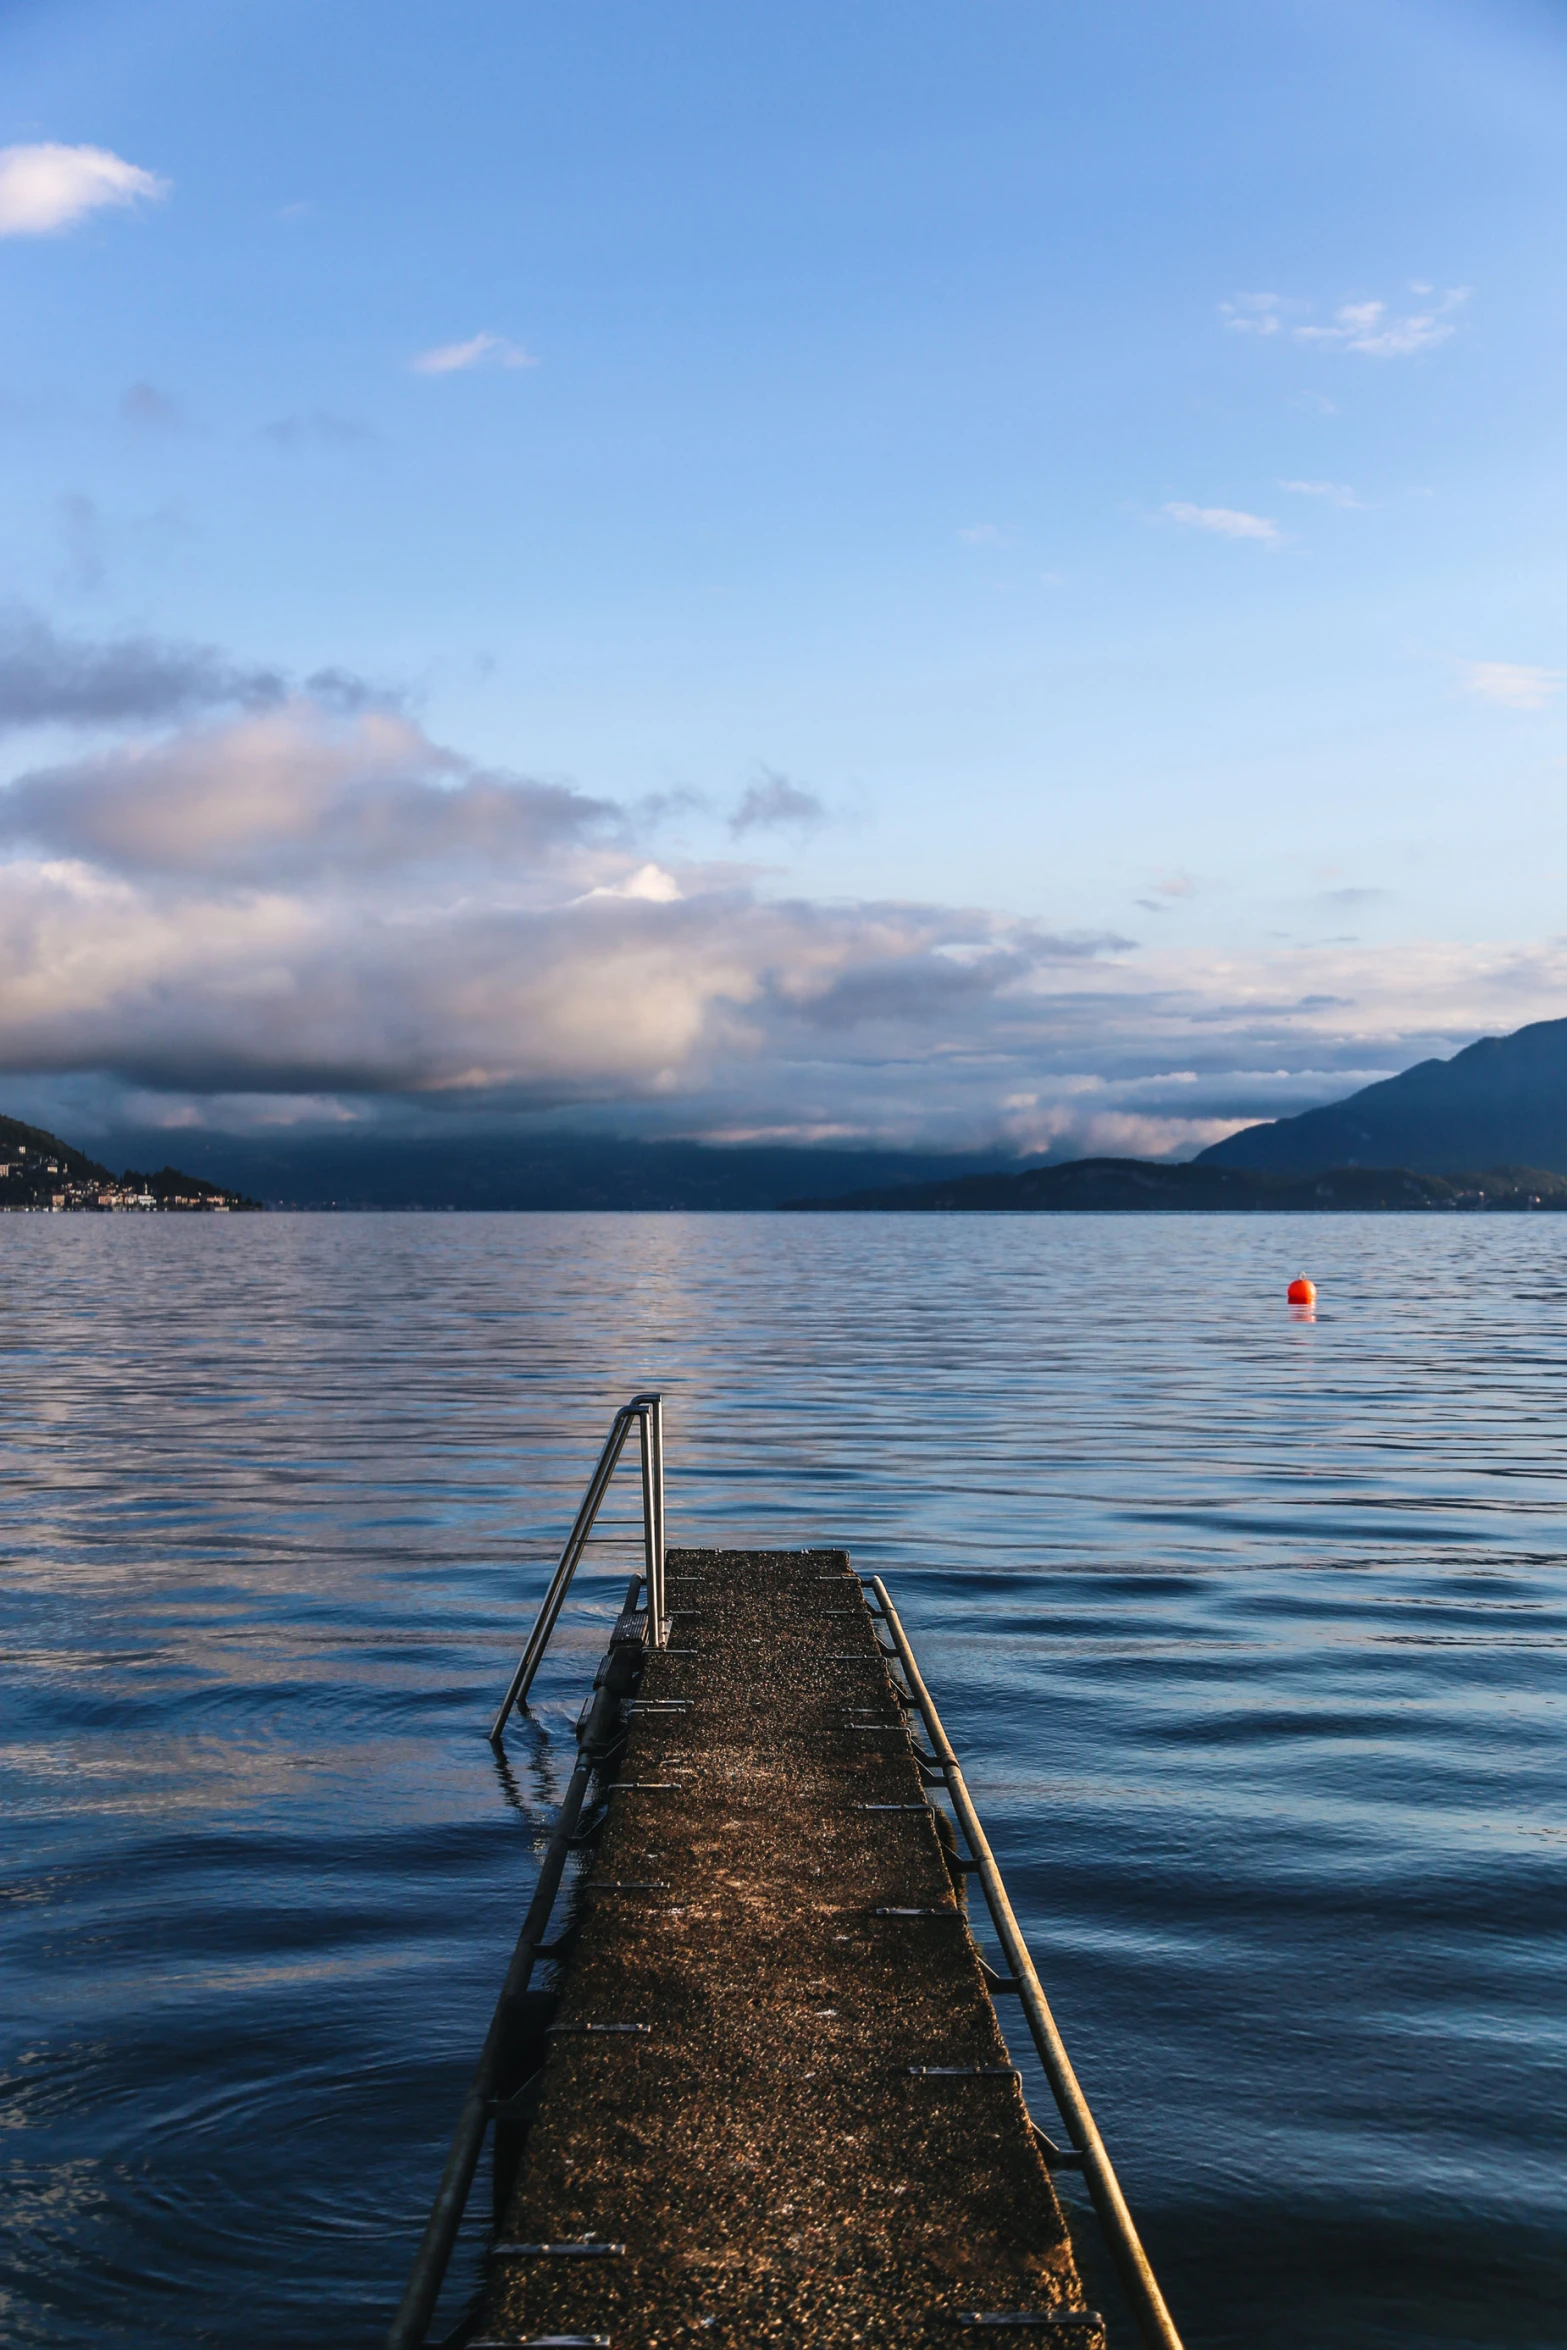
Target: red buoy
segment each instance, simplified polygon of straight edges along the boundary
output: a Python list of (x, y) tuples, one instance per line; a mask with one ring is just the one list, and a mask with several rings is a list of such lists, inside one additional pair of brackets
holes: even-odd
[(1307, 1305), (1315, 1304), (1316, 1299), (1316, 1291), (1314, 1283), (1302, 1274), (1290, 1282), (1287, 1293), (1287, 1299), (1290, 1304)]

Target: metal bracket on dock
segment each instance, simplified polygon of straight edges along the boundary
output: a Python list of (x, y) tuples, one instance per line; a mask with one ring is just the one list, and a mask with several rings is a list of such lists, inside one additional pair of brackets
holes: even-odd
[(488, 2110), (491, 2117), (498, 2121), (527, 2122), (533, 2119), (538, 2109), (543, 2079), (543, 2068), (541, 2065), (510, 2098), (489, 2101)]
[(1061, 2147), (1044, 2132), (1037, 2123), (1030, 2118), (1030, 2128), (1047, 2170), (1082, 2169), (1083, 2154), (1081, 2149)]

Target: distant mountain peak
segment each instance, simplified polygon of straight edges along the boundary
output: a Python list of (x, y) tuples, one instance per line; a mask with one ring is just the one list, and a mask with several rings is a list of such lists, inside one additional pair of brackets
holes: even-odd
[(1567, 1018), (1532, 1023), (1507, 1036), (1481, 1038), (1448, 1060), (1427, 1059), (1334, 1104), (1243, 1130), (1200, 1154), (1197, 1164), (1308, 1175), (1339, 1167), (1397, 1167), (1443, 1175), (1465, 1169), (1515, 1165), (1567, 1173)]

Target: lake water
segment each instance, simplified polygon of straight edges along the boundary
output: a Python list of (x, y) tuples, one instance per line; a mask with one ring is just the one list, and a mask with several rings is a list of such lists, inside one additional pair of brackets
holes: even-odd
[[(398, 2295), (574, 1748), (570, 1729), (634, 1553), (634, 1477), (571, 1615), (502, 1772), (483, 1736), (615, 1403), (651, 1382), (668, 1392), (670, 1540), (844, 1545), (890, 1581), (991, 1833), (1064, 2033), (1190, 2350), (1567, 2344), (1567, 1729), (1566, 1218), (292, 1217), (261, 1220), (1, 1220), (4, 1717), (4, 2340), (15, 2345), (375, 2345)], [(476, 2223), (461, 2244), (442, 2323), (459, 2313), (483, 2243)], [(1320, 1284), (1317, 1321), (1292, 1319), (1282, 1292), (1302, 1264)]]

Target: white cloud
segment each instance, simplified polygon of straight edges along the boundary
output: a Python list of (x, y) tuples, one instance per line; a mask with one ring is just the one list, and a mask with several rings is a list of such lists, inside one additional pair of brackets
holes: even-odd
[(1384, 301), (1370, 300), (1340, 305), (1330, 326), (1298, 325), (1292, 331), (1297, 341), (1341, 347), (1379, 358), (1411, 356), (1436, 346), (1455, 332), (1452, 314), (1469, 299), (1469, 288), (1450, 289), (1434, 306), (1420, 312), (1393, 315)]
[(834, 1114), (864, 1121), (856, 1058), (927, 1067), (974, 1043), (1042, 973), (1096, 958), (1105, 945), (965, 908), (765, 901), (724, 869), (671, 868), (638, 852), (623, 810), (557, 786), (485, 774), (390, 712), (334, 713), (298, 698), (277, 708), (31, 775), (0, 792), (0, 1069), (95, 1073), (173, 1093), (406, 1094), (541, 1104), (743, 1095), (748, 1066), (773, 1106), (798, 1107), (780, 1065), (798, 1058), (846, 1099)]
[(667, 904), (679, 902), (684, 894), (676, 876), (656, 863), (648, 861), (615, 883), (600, 885), (583, 894), (577, 903), (585, 903), (595, 899), (637, 900), (654, 904)]
[[(120, 749), (22, 778), (0, 794), (0, 840), (158, 886), (267, 888), (322, 884), (345, 873), (374, 888), (400, 873), (451, 874), (469, 868), (512, 875), (598, 838), (620, 810), (562, 786), (485, 773), (435, 744), (404, 717), (381, 709), (334, 715), (317, 699), (298, 696), (229, 724), (193, 728), (168, 740)], [(657, 894), (633, 876), (627, 894)]]
[(1364, 510), (1362, 502), (1347, 485), (1324, 480), (1284, 479), (1277, 485), (1287, 493), (1318, 498), (1344, 510)]
[(996, 544), (1001, 542), (1002, 534), (998, 526), (992, 523), (977, 523), (960, 527), (957, 534), (961, 541), (973, 545)]
[(1066, 1144), (1082, 1156), (1164, 1159), (1186, 1158), (1256, 1121), (1239, 1117), (1191, 1118), (1112, 1110), (1085, 1112), (1064, 1104), (1049, 1110), (1014, 1114), (1004, 1123), (1007, 1137), (1021, 1152), (1035, 1153)]
[(1229, 331), (1264, 336), (1277, 335), (1281, 330), (1286, 313), (1299, 310), (1303, 305), (1272, 293), (1258, 293), (1239, 296), (1220, 305), (1220, 313)]
[(1469, 661), (1463, 664), (1463, 685), (1465, 691), (1499, 706), (1517, 711), (1535, 711), (1545, 708), (1561, 689), (1564, 675), (1559, 671), (1537, 666), (1495, 661)]
[[(1348, 349), (1379, 358), (1413, 356), (1448, 339), (1455, 332), (1454, 314), (1469, 300), (1470, 289), (1456, 286), (1418, 311), (1394, 313), (1384, 300), (1362, 300), (1339, 305), (1329, 325), (1310, 324), (1308, 303), (1270, 293), (1242, 295), (1220, 305), (1220, 314), (1229, 332), (1273, 337), (1285, 333), (1305, 344)], [(1424, 297), (1435, 291), (1424, 281), (1411, 281), (1410, 291)], [(1331, 403), (1322, 402), (1324, 412), (1332, 413)]]
[(464, 342), (432, 348), (417, 355), (408, 363), (414, 373), (441, 376), (485, 366), (507, 369), (527, 369), (539, 365), (538, 360), (521, 347), (486, 329)]
[[(593, 1110), (644, 1131), (892, 1141), (1182, 1154), (1250, 1120), (1348, 1092), (1372, 1077), (1567, 1008), (1567, 943), (1539, 948), (1343, 943), (1261, 952), (1135, 948), (1125, 939), (1064, 934), (983, 907), (765, 897), (732, 869), (662, 861), (622, 807), (564, 787), (485, 772), (396, 714), (294, 698), (32, 775), (0, 792), (0, 1071), (150, 1090), (170, 1117), (299, 1115), (392, 1096), (458, 1107)], [(1159, 876), (1173, 903), (1188, 877)]]
[(1175, 522), (1229, 538), (1275, 544), (1280, 536), (1276, 521), (1244, 511), (1220, 507), (1200, 507), (1194, 504), (1176, 501), (1166, 503), (1162, 511)]
[(67, 228), (97, 210), (159, 199), (168, 193), (170, 183), (102, 148), (48, 143), (0, 148), (0, 236), (44, 235)]

